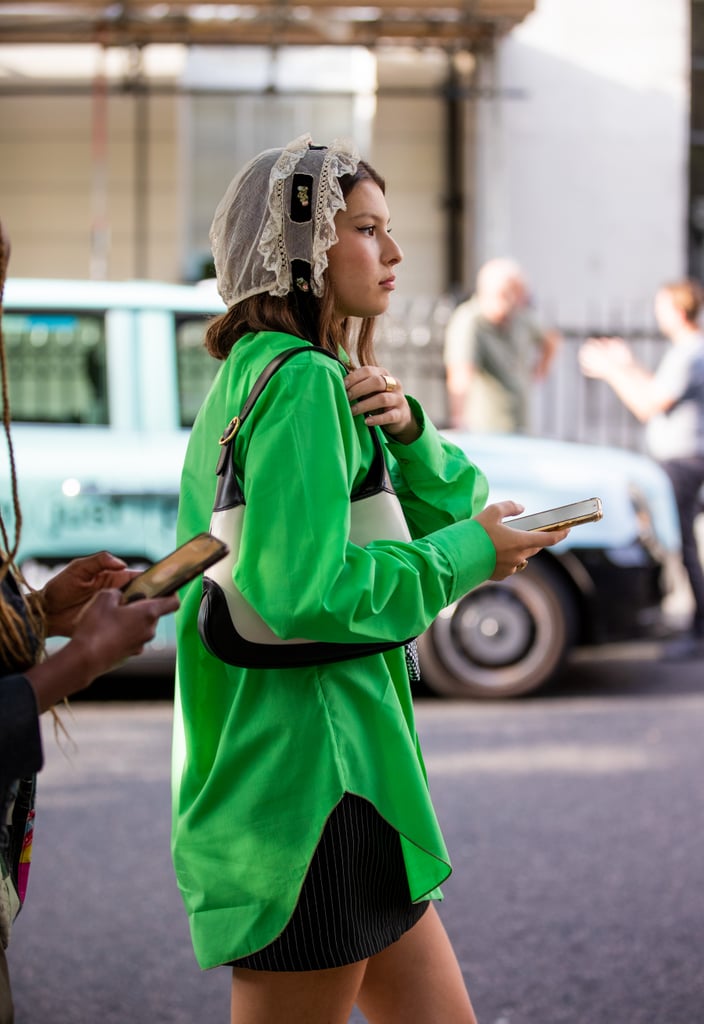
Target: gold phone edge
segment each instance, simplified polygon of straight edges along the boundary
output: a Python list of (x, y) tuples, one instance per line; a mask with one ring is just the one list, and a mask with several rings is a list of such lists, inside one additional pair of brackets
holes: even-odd
[(541, 527), (535, 527), (531, 530), (526, 532), (554, 532), (563, 529), (567, 529), (577, 525), (580, 525), (591, 522), (597, 522), (603, 518), (603, 511), (600, 509), (586, 515), (567, 520)]

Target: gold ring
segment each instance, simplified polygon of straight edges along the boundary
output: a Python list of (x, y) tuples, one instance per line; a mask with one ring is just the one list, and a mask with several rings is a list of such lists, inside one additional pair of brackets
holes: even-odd
[(395, 391), (398, 387), (398, 383), (396, 379), (392, 376), (388, 375), (382, 375), (385, 382), (385, 391), (390, 392)]
[(515, 566), (515, 572), (522, 572), (527, 568), (528, 564), (528, 560), (524, 560)]

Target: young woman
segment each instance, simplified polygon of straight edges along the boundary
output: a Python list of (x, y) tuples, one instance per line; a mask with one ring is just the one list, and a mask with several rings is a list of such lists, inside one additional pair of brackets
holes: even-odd
[[(9, 453), (15, 518), (14, 540), (11, 544), (6, 525), (0, 517), (0, 1024), (12, 1024), (14, 1013), (5, 953), (13, 921), (24, 900), (31, 850), (34, 813), (35, 775), (44, 764), (39, 717), (64, 698), (75, 693), (143, 647), (154, 635), (158, 618), (178, 608), (177, 596), (122, 605), (119, 588), (136, 574), (119, 559), (105, 552), (74, 560), (39, 592), (22, 586), (22, 577), (14, 562), (20, 541), (21, 519), (10, 427), (10, 412), (4, 343), (0, 328), (0, 370), (3, 404), (3, 425)], [(9, 240), (0, 223), (0, 314), (10, 248)], [(50, 657), (43, 657), (43, 638), (54, 635), (72, 638)]]
[[(383, 179), (345, 143), (316, 148), (305, 135), (284, 148), (261, 153), (234, 179), (217, 209), (211, 233), (219, 290), (229, 310), (208, 329), (207, 348), (224, 362), (194, 425), (183, 471), (179, 520), (180, 538), (209, 527), (219, 438), (272, 358), (294, 346), (307, 346), (274, 373), (234, 441), (234, 461), (247, 501), (234, 584), (276, 637), (342, 644), (402, 641), (425, 630), (442, 608), (488, 578), (500, 579), (522, 568), (530, 555), (566, 535), (522, 534), (500, 522), (522, 508), (509, 500), (482, 510), (488, 490), (482, 473), (440, 435), (386, 369), (375, 365), (372, 343), (373, 320), (387, 309), (402, 254), (390, 231)], [(476, 1019), (456, 960), (433, 903), (451, 867), (429, 794), (416, 733), (404, 648), (299, 668), (237, 668), (212, 656), (198, 638), (199, 583), (186, 590), (178, 621), (179, 639), (173, 775), (173, 856), (200, 966), (232, 965), (232, 1024), (344, 1024), (356, 1002), (372, 1024), (470, 1024)], [(374, 456), (373, 432), (378, 434), (413, 540), (377, 539), (363, 548), (350, 542), (350, 496), (366, 477)]]

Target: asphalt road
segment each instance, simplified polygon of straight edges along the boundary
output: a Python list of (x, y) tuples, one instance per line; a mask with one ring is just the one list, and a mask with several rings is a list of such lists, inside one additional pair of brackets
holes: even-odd
[[(655, 645), (610, 650), (572, 665), (562, 682), (539, 697), (499, 705), (417, 700), (417, 716), (434, 796), (455, 868), (440, 909), (462, 964), (481, 1024), (699, 1024), (704, 1021), (704, 860), (702, 856), (704, 677), (700, 663), (659, 664)], [(201, 973), (193, 961), (185, 917), (173, 879), (168, 850), (170, 704), (77, 704), (65, 720), (74, 745), (58, 747), (45, 720), (47, 764), (42, 776), (29, 900), (16, 925), (9, 954), (19, 1024), (192, 1024), (229, 1022), (227, 969)]]

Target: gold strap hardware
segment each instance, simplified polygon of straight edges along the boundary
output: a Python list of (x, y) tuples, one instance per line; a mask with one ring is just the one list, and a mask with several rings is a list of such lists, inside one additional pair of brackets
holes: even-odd
[(236, 415), (230, 423), (225, 434), (220, 438), (218, 443), (222, 446), (228, 444), (238, 432), (240, 425), (240, 419)]

